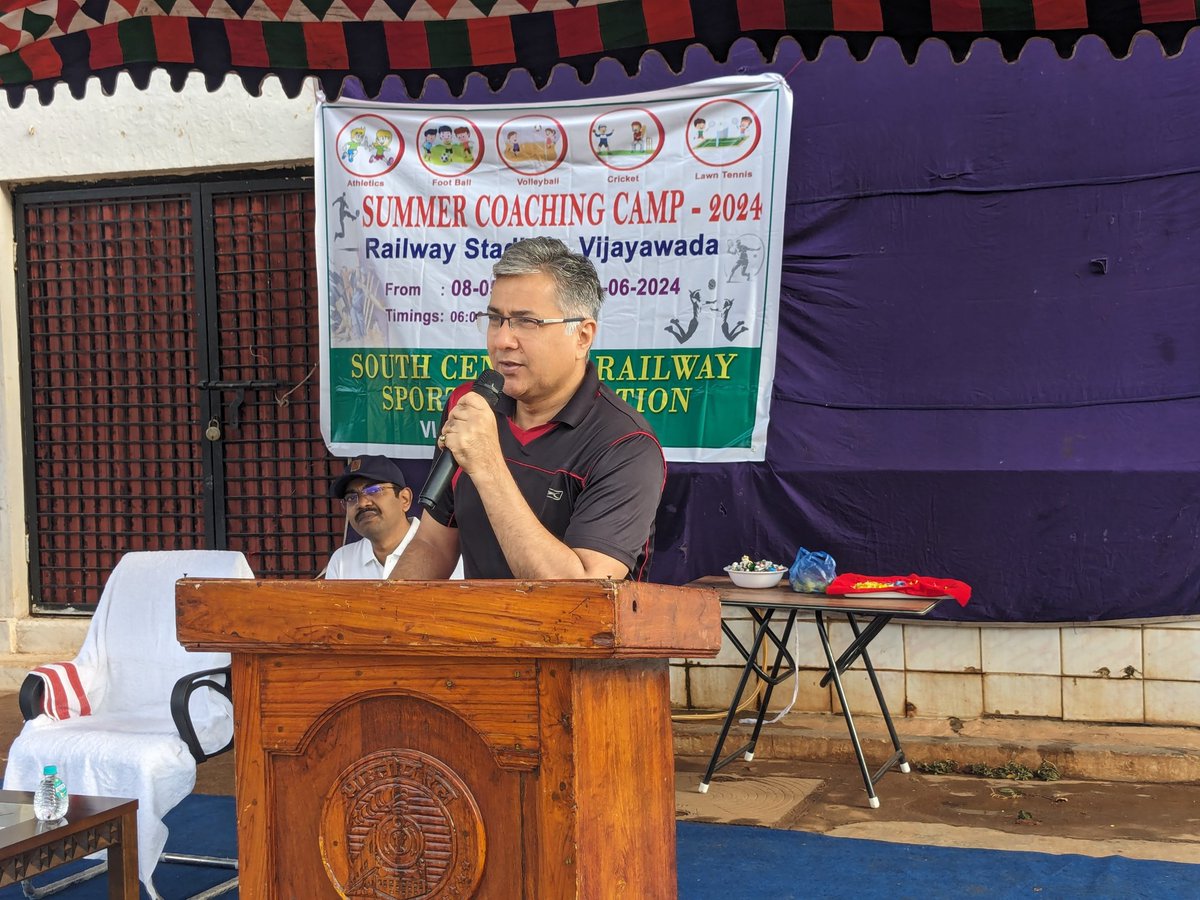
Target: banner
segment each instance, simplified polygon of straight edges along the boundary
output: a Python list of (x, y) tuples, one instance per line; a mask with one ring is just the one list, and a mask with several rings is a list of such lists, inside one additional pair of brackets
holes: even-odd
[(600, 378), (649, 420), (671, 461), (763, 460), (775, 360), (791, 93), (778, 75), (721, 78), (654, 93), (562, 103), (482, 106), (393, 105), (354, 101), (319, 104), (316, 112), (317, 226), (320, 313), (322, 433), (332, 452), (346, 456), (366, 452), (416, 458), (431, 454), (444, 402), (453, 388), (488, 367), (484, 335), (475, 320), (487, 309), (492, 265), (511, 242), (538, 234), (557, 238), (594, 261), (606, 294), (592, 356)]

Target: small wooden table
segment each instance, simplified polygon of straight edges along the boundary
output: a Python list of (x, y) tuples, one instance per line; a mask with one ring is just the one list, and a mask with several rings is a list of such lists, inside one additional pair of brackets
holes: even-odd
[(0, 887), (13, 884), (104, 849), (110, 848), (108, 863), (108, 888), (110, 900), (135, 900), (139, 897), (136, 822), (137, 800), (71, 795), (66, 816), (57, 823), (39, 823), (33, 814), (33, 795), (29, 792), (0, 790)]
[[(699, 790), (705, 793), (715, 772), (738, 757), (751, 761), (774, 687), (797, 674), (797, 664), (786, 647), (799, 612), (813, 612), (828, 668), (820, 683), (822, 687), (833, 681), (872, 809), (880, 805), (873, 785), (897, 763), (902, 773), (910, 770), (867, 649), (869, 644), (895, 615), (924, 616), (949, 595), (931, 598), (884, 592), (870, 596), (795, 593), (785, 578), (778, 587), (764, 589), (740, 588), (723, 576), (705, 576), (690, 586), (716, 588), (723, 606), (746, 608), (756, 623), (750, 648), (744, 646), (724, 620), (721, 628), (746, 661), (743, 672)], [(861, 657), (894, 747), (893, 755), (874, 775), (869, 771), (840, 676)], [(738, 702), (752, 672), (767, 685), (748, 743), (722, 758), (721, 752), (737, 712)], [(835, 661), (824, 616), (831, 612), (845, 614), (856, 637)], [(757, 662), (758, 652), (768, 640), (775, 649), (774, 660), (766, 669)], [(870, 616), (865, 627), (861, 627), (857, 616)], [(782, 632), (774, 631), (772, 625), (782, 619)]]

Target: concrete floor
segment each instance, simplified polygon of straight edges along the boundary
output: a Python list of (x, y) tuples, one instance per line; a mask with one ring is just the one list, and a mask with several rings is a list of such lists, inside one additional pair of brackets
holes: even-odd
[(690, 790), (698, 781), (706, 761), (691, 757), (677, 759), (677, 815), (681, 819), (752, 824), (846, 837), (945, 846), (1137, 858), (1200, 863), (1200, 786), (1088, 781), (1018, 782), (965, 776), (889, 773), (877, 786), (882, 806), (870, 810), (856, 766), (841, 764), (759, 760), (732, 765), (719, 773), (705, 796)]
[[(731, 822), (904, 843), (1155, 859), (1200, 864), (1200, 729), (1077, 724), (1031, 719), (900, 719), (895, 723), (913, 770), (910, 774), (890, 771), (875, 786), (882, 805), (871, 810), (841, 715), (793, 715), (765, 729), (752, 762), (737, 761), (718, 772), (706, 795), (694, 792), (716, 740), (716, 721), (675, 723), (677, 810), (680, 819)], [(1054, 781), (988, 778), (962, 774), (929, 774), (950, 764), (1037, 769), (1051, 762), (1062, 776)], [(881, 717), (855, 716), (870, 772), (887, 760), (891, 749)], [(741, 745), (730, 740), (726, 754)]]
[[(1016, 781), (963, 775), (889, 772), (877, 785), (881, 808), (870, 809), (839, 715), (803, 718), (799, 724), (770, 726), (754, 761), (732, 763), (716, 775), (707, 794), (695, 791), (714, 739), (714, 724), (678, 723), (675, 728), (677, 813), (681, 820), (734, 823), (907, 843), (1138, 858), (1200, 863), (1200, 782), (1170, 780), (1181, 773), (1188, 776), (1199, 754), (1200, 731), (1193, 729), (1126, 729), (1091, 726), (1077, 728), (1032, 720), (1009, 721), (1008, 727), (962, 722), (945, 729), (950, 738), (931, 738), (932, 724), (908, 720), (897, 723), (911, 758), (917, 764), (955, 758), (959, 763), (988, 758), (993, 766), (1037, 752), (1044, 759), (1049, 747), (1080, 762), (1080, 772), (1102, 767), (1086, 760), (1108, 758), (1121, 780), (1072, 777), (1071, 765), (1059, 765), (1065, 777), (1056, 781)], [(196, 792), (233, 794), (235, 781), (233, 752), (198, 767)], [(0, 746), (6, 751), (21, 726), (16, 694), (0, 694)], [(858, 716), (870, 764), (886, 758), (874, 736), (879, 723)], [(1163, 763), (1164, 753), (1178, 761), (1174, 768)], [(1121, 760), (1112, 763), (1113, 748), (1120, 748)]]

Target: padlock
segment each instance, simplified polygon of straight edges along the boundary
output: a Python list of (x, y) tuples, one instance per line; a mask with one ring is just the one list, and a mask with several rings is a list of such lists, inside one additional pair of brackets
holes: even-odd
[(205, 430), (205, 437), (211, 441), (217, 441), (223, 436), (217, 418), (213, 416)]

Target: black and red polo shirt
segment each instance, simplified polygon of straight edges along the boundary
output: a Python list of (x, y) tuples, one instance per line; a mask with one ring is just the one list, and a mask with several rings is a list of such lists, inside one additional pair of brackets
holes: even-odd
[[(514, 423), (515, 401), (503, 394), (496, 408), (499, 441), (510, 471), (524, 498), (543, 525), (568, 547), (594, 550), (619, 560), (628, 567), (630, 579), (644, 580), (648, 570), (655, 516), (665, 479), (665, 462), (659, 442), (645, 419), (598, 379), (594, 366), (589, 362), (581, 386), (551, 422), (525, 432)], [(466, 578), (509, 578), (513, 577), (472, 480), (461, 469), (454, 475), (453, 490), (429, 512), (441, 524), (457, 528)], [(469, 381), (454, 389), (442, 419), (471, 387)]]

